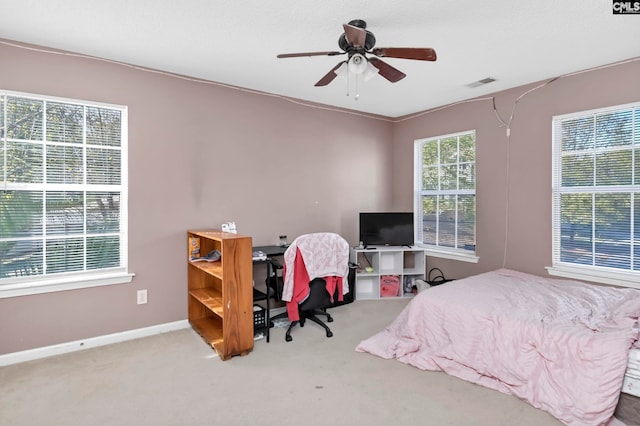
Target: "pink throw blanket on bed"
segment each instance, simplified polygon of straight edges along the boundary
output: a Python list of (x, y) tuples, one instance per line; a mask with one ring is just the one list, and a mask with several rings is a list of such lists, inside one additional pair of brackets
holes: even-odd
[(636, 326), (640, 309), (640, 291), (592, 285), (576, 281), (545, 278), (509, 270), (502, 269), (427, 289), (417, 295), (393, 322), (382, 331), (360, 343), (355, 350), (403, 362), (425, 370), (442, 371), (465, 380), (514, 395), (550, 413), (568, 425), (602, 425), (611, 420), (618, 400), (630, 348), (638, 338)]

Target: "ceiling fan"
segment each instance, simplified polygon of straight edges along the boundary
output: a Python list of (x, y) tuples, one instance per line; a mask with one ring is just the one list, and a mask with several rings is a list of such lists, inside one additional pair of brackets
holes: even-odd
[[(374, 48), (376, 42), (375, 35), (366, 29), (367, 26), (365, 20), (355, 19), (343, 25), (344, 33), (338, 38), (338, 45), (342, 51), (331, 51), (309, 52), (278, 54), (277, 58), (285, 58), (315, 56), (334, 56), (348, 54), (348, 59), (339, 63), (317, 82), (314, 86), (327, 86), (341, 72), (341, 68), (358, 74), (367, 73), (378, 73), (393, 84), (407, 75), (380, 59), (382, 57), (429, 61), (435, 61), (437, 57), (434, 48), (400, 48), (394, 47)], [(375, 56), (367, 58), (367, 54)]]

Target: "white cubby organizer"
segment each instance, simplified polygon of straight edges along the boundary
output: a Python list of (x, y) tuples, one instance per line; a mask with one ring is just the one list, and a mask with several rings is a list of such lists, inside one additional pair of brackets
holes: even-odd
[[(412, 297), (411, 287), (416, 279), (425, 280), (425, 252), (422, 248), (399, 246), (376, 246), (365, 248), (351, 248), (350, 255), (350, 260), (360, 266), (356, 275), (356, 299), (377, 299), (382, 298), (380, 291), (381, 277), (389, 275), (398, 276), (400, 284), (396, 297)], [(366, 267), (371, 267), (373, 271), (367, 272)]]

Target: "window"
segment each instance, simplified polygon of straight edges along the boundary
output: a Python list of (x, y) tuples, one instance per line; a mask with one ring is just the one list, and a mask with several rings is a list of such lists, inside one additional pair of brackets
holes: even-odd
[(553, 121), (553, 265), (549, 272), (553, 274), (623, 285), (640, 283), (640, 103), (555, 117)]
[(414, 185), (415, 203), (414, 209), (416, 240), (417, 244), (424, 246), (431, 255), (477, 262), (475, 255), (476, 238), (475, 175), (475, 130), (466, 132), (415, 141), (415, 181)]
[(98, 285), (132, 280), (127, 274), (126, 171), (127, 111), (125, 107), (88, 103), (0, 91), (0, 297)]

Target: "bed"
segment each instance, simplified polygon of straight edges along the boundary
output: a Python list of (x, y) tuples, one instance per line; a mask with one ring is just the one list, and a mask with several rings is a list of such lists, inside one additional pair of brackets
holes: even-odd
[[(616, 424), (623, 414), (621, 405), (616, 409), (623, 389), (623, 384), (629, 385), (629, 374), (635, 364), (640, 374), (640, 350), (632, 349), (637, 345), (640, 308), (640, 290), (599, 286), (576, 281), (545, 278), (507, 269), (501, 269), (430, 288), (419, 293), (388, 327), (358, 344), (356, 350), (409, 364), (423, 370), (443, 371), (450, 375), (518, 397), (543, 410), (569, 425), (595, 425)], [(631, 398), (628, 407), (637, 407), (634, 393), (626, 393)], [(629, 354), (635, 354), (636, 364), (630, 361)], [(640, 378), (634, 384), (640, 392)]]

